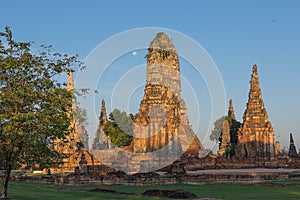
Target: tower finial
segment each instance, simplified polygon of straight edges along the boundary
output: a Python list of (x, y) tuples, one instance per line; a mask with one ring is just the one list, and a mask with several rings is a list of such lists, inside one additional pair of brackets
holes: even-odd
[(253, 71), (257, 71), (257, 65), (255, 63), (253, 66)]
[(69, 70), (68, 73), (68, 77), (67, 90), (71, 92), (75, 91), (74, 90), (73, 75), (73, 70)]
[(99, 121), (100, 127), (103, 127), (106, 122), (107, 122), (107, 119), (106, 108), (104, 99), (102, 99), (102, 103), (100, 113), (100, 117)]
[(252, 73), (250, 83), (250, 87), (249, 98), (252, 99), (253, 99), (254, 96), (258, 95), (260, 98), (262, 95), (260, 85), (259, 83), (258, 68), (256, 64), (254, 64), (252, 69)]
[(233, 105), (232, 100), (231, 98), (229, 101), (229, 103), (228, 116), (235, 120), (236, 119), (235, 116)]
[(293, 144), (294, 144), (294, 142), (292, 133), (290, 133), (290, 143)]

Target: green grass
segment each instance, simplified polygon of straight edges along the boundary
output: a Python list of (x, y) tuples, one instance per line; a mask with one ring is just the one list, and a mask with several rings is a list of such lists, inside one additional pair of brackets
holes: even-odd
[[(137, 195), (122, 195), (88, 192), (88, 190), (98, 188), (112, 189), (118, 191), (140, 193), (148, 189), (158, 188), (161, 189), (180, 189), (189, 191), (194, 193), (201, 197), (211, 197), (223, 199), (272, 199), (300, 199), (300, 186), (287, 186), (283, 187), (271, 186), (260, 186), (238, 185), (183, 185), (185, 184), (167, 185), (141, 186), (108, 185), (106, 186), (73, 186), (59, 185), (36, 183), (30, 183), (19, 181), (11, 181), (9, 187), (9, 198), (13, 199), (44, 200), (51, 200), (53, 199), (58, 200), (71, 199), (82, 200), (111, 199), (121, 199), (133, 200), (145, 199), (160, 200), (163, 198), (147, 198)], [(285, 184), (289, 184), (289, 181), (279, 181), (275, 183)], [(300, 180), (296, 181), (292, 181), (292, 183), (300, 184)]]

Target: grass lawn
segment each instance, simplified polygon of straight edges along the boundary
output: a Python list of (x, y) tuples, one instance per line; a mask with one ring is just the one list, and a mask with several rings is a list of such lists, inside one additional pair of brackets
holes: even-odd
[(47, 184), (35, 183), (28, 183), (20, 181), (11, 181), (9, 187), (9, 198), (13, 199), (44, 200), (57, 200), (72, 199), (81, 200), (116, 199), (125, 199), (129, 200), (150, 199), (154, 200), (155, 199), (160, 200), (163, 198), (147, 198), (142, 196), (136, 195), (105, 194), (101, 193), (88, 192), (88, 190), (98, 188), (112, 189), (118, 191), (139, 193), (149, 189), (180, 189), (189, 191), (194, 193), (201, 197), (211, 197), (223, 199), (273, 199), (295, 199), (300, 200), (300, 186), (283, 186), (285, 184), (300, 184), (300, 180), (297, 181), (279, 181), (274, 184), (280, 184), (281, 186), (260, 186), (238, 185), (187, 185), (183, 184), (169, 185), (139, 186), (110, 185), (108, 186), (71, 186)]

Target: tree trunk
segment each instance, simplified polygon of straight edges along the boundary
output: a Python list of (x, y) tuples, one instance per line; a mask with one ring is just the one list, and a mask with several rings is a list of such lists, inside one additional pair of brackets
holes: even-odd
[(5, 170), (4, 179), (2, 187), (2, 194), (1, 199), (7, 199), (7, 194), (8, 184), (10, 176), (11, 170), (11, 166), (8, 166)]

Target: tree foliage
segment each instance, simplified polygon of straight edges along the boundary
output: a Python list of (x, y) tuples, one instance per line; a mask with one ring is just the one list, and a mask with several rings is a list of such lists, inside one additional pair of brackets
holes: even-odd
[(229, 117), (227, 117), (228, 123), (229, 121), (230, 131), (230, 140), (231, 144), (237, 144), (238, 142), (238, 131), (241, 126), (241, 123), (238, 121)]
[(227, 157), (230, 157), (235, 155), (235, 153), (234, 149), (231, 144), (229, 145), (228, 145), (225, 151)]
[(2, 199), (7, 198), (7, 192), (8, 182), (11, 170), (23, 166), (30, 166), (37, 164), (42, 168), (47, 167), (52, 163), (60, 159), (60, 155), (54, 149), (52, 143), (58, 138), (62, 139), (69, 134), (69, 128), (71, 115), (69, 114), (72, 104), (73, 94), (65, 89), (66, 88), (56, 80), (57, 75), (67, 73), (73, 66), (82, 64), (78, 60), (77, 56), (69, 56), (66, 54), (52, 53), (51, 46), (41, 46), (40, 51), (36, 52), (31, 51), (32, 43), (28, 42), (17, 42), (13, 40), (11, 30), (7, 26), (5, 32), (0, 32), (0, 149), (1, 165), (4, 169), (5, 173), (2, 191)]
[(224, 116), (222, 116), (222, 117), (215, 121), (214, 124), (214, 129), (212, 131), (211, 135), (209, 136), (210, 140), (214, 142), (218, 142), (221, 135), (223, 123), (226, 117)]
[(109, 115), (109, 121), (106, 122), (104, 126), (104, 132), (105, 132), (107, 136), (109, 136), (113, 144), (119, 147), (126, 146), (127, 146), (131, 143), (132, 139), (133, 131), (134, 115), (132, 114), (127, 115), (127, 113), (123, 111), (122, 113), (119, 109), (114, 109)]

